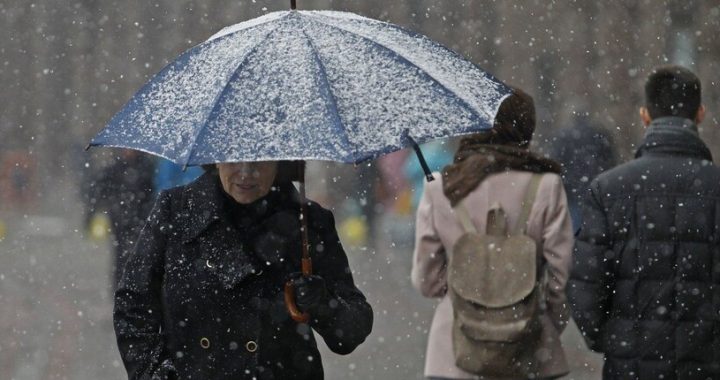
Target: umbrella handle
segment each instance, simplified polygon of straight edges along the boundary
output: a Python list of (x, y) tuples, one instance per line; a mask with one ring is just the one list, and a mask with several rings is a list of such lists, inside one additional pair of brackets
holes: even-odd
[(408, 135), (407, 137), (410, 141), (419, 161), (420, 164), (424, 172), (427, 182), (431, 182), (434, 181), (434, 177), (427, 163), (417, 142)]
[[(298, 170), (300, 201), (301, 242), (302, 257), (301, 262), (302, 276), (307, 277), (312, 274), (312, 263), (309, 252), (309, 245), (306, 201), (305, 180), (304, 182), (305, 172), (304, 162), (298, 165)], [(310, 318), (309, 314), (305, 312), (301, 312), (298, 308), (295, 301), (295, 292), (294, 287), (291, 281), (286, 281), (284, 289), (284, 300), (288, 311), (292, 319), (299, 323), (307, 323)]]
[[(286, 307), (292, 319), (299, 323), (307, 323), (310, 318), (309, 313), (300, 311), (295, 302), (295, 290), (292, 281), (288, 280), (285, 284), (284, 289), (284, 299)], [(309, 276), (312, 272), (312, 263), (310, 258), (302, 258), (302, 270), (303, 276)]]

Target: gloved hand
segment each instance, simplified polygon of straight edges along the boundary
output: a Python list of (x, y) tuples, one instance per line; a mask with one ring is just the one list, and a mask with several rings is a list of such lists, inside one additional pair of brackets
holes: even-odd
[(152, 376), (152, 380), (177, 380), (177, 375), (175, 367), (169, 359), (167, 359), (162, 362), (160, 366), (157, 370)]
[(324, 279), (317, 275), (304, 276), (299, 272), (295, 272), (289, 276), (295, 291), (295, 298), (296, 304), (301, 311), (313, 314), (320, 308), (327, 305), (329, 296)]

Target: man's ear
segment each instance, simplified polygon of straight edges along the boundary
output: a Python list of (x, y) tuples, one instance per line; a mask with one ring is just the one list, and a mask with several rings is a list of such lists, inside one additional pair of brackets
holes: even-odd
[(696, 124), (701, 124), (704, 119), (706, 114), (706, 110), (705, 106), (701, 104), (699, 107), (694, 120)]
[(640, 107), (639, 112), (639, 114), (644, 126), (646, 127), (652, 122), (652, 118), (650, 116), (648, 109), (645, 107)]

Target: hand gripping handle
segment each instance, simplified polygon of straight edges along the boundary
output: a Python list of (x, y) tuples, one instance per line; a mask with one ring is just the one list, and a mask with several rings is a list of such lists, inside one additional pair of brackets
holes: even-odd
[[(299, 323), (308, 323), (310, 316), (307, 312), (300, 311), (295, 302), (295, 290), (291, 280), (289, 280), (285, 283), (284, 290), (284, 299), (286, 307), (292, 319)], [(303, 276), (308, 276), (312, 274), (312, 263), (310, 258), (302, 258), (302, 270)]]

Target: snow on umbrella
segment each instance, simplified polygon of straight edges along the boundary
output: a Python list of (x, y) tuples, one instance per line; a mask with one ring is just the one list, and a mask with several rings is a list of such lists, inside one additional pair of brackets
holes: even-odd
[[(183, 53), (148, 82), (91, 142), (89, 146), (111, 146), (135, 149), (161, 156), (183, 166), (227, 162), (278, 160), (321, 160), (356, 163), (410, 146), (414, 147), (429, 179), (430, 175), (417, 145), (436, 138), (467, 134), (491, 128), (499, 105), (512, 90), (459, 55), (426, 37), (388, 23), (345, 12), (323, 11), (293, 11), (275, 12), (225, 28), (206, 41)], [(307, 244), (307, 230), (303, 227), (303, 272), (309, 275), (311, 268)], [(293, 319), (308, 320), (294, 307), (291, 287), (286, 287), (286, 298)], [(302, 181), (300, 192), (304, 196)]]
[(147, 83), (92, 141), (90, 145), (114, 146), (136, 149), (164, 157), (182, 166), (224, 162), (275, 160), (324, 160), (355, 163), (436, 138), (466, 134), (490, 128), (500, 103), (510, 89), (467, 60), (429, 39), (391, 24), (344, 12), (291, 10), (273, 13), (225, 28), (205, 42), (185, 52)]

